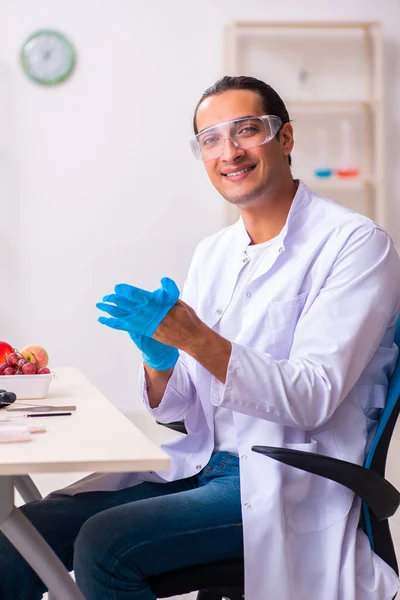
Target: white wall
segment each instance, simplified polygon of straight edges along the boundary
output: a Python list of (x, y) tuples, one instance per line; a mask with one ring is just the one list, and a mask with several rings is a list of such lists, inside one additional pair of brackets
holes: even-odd
[[(222, 75), (222, 28), (228, 21), (258, 19), (269, 20), (382, 20), (387, 44), (387, 93), (388, 171), (390, 232), (399, 243), (397, 190), (400, 184), (398, 149), (400, 110), (400, 46), (398, 28), (400, 21), (400, 1), (394, 0), (375, 2), (339, 0), (285, 0), (204, 0), (200, 3), (186, 0), (57, 0), (1, 0), (0, 5), (0, 337), (19, 347), (28, 343), (44, 344), (51, 356), (52, 365), (75, 364), (123, 411), (140, 410), (135, 380), (141, 356), (125, 333), (111, 331), (97, 323), (96, 302), (122, 280), (147, 288), (155, 288), (162, 276), (171, 276), (181, 286), (196, 242), (224, 225), (224, 205), (207, 181), (202, 166), (192, 158), (188, 144), (193, 108), (204, 89)], [(23, 39), (42, 26), (58, 28), (72, 39), (78, 52), (78, 66), (71, 80), (53, 89), (45, 89), (27, 80), (18, 63), (18, 53)]]

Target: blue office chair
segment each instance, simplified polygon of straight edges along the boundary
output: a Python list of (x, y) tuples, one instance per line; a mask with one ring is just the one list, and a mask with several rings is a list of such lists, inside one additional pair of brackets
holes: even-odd
[[(377, 430), (363, 466), (321, 455), (299, 451), (266, 446), (253, 446), (252, 450), (289, 465), (336, 481), (352, 490), (363, 500), (360, 525), (366, 533), (375, 552), (398, 573), (398, 567), (394, 548), (389, 527), (388, 518), (394, 515), (400, 503), (400, 493), (384, 478), (387, 455), (391, 438), (400, 410), (400, 356), (390, 379), (386, 404), (380, 418)], [(158, 598), (166, 598), (199, 590), (196, 600), (222, 600), (226, 597), (232, 600), (241, 600), (244, 596), (244, 561), (228, 561), (219, 563), (200, 565), (169, 572), (150, 578), (150, 585)], [(176, 422), (165, 425), (182, 433), (187, 433), (183, 422)], [(395, 344), (400, 348), (400, 317), (396, 326)]]

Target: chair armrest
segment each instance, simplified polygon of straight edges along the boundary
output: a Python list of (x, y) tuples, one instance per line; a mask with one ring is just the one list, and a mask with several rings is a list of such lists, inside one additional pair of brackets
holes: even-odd
[(252, 450), (270, 457), (278, 461), (305, 471), (316, 474), (339, 483), (356, 493), (368, 505), (379, 521), (389, 518), (395, 513), (400, 503), (400, 492), (383, 477), (373, 471), (352, 463), (327, 456), (296, 450), (265, 446), (252, 446)]
[(163, 426), (175, 431), (179, 432), (183, 434), (187, 434), (187, 431), (185, 425), (183, 421), (177, 421), (168, 423), (164, 423), (157, 421), (156, 422), (156, 423)]

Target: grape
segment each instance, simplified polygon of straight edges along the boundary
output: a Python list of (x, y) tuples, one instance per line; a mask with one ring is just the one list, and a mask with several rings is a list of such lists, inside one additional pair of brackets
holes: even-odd
[(19, 358), (17, 365), (19, 369), (21, 369), (23, 365), (27, 362), (25, 358), (21, 358), (20, 360)]
[(46, 367), (41, 367), (43, 368), (39, 368), (39, 371), (38, 369), (37, 374), (49, 374), (51, 373), (50, 369)]
[(21, 358), (24, 358), (19, 353), (13, 352), (14, 353), (10, 353), (7, 358), (8, 365), (13, 367), (16, 366), (17, 366), (18, 362)]
[(27, 362), (22, 366), (21, 370), (24, 375), (28, 375), (36, 374), (37, 372), (37, 367), (32, 363)]
[(0, 375), (2, 375), (3, 374), (5, 369), (9, 367), (9, 364), (7, 363), (2, 363), (0, 366)]
[(14, 367), (9, 366), (4, 370), (3, 375), (15, 375), (16, 373), (16, 369), (12, 368)]

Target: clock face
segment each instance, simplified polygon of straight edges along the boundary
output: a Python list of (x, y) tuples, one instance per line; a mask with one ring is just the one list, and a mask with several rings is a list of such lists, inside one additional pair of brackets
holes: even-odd
[(49, 85), (53, 85), (66, 79), (73, 69), (75, 64), (75, 55), (74, 50), (70, 42), (60, 33), (50, 30), (42, 30), (35, 33), (24, 42), (21, 52), (21, 60), (23, 68), (26, 73), (30, 78), (38, 83)]

